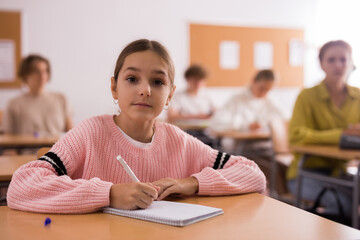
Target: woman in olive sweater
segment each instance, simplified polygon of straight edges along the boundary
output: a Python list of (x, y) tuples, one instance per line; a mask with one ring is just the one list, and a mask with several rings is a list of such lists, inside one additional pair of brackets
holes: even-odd
[[(303, 90), (299, 95), (296, 101), (289, 127), (290, 144), (339, 144), (340, 138), (343, 133), (356, 135), (360, 135), (360, 89), (349, 86), (346, 82), (349, 75), (354, 68), (351, 56), (352, 51), (350, 45), (343, 41), (339, 40), (329, 42), (322, 46), (319, 53), (320, 66), (325, 73), (325, 79), (318, 85), (308, 89)], [(345, 173), (345, 166), (346, 162), (342, 160), (317, 157), (310, 157), (306, 162), (304, 167), (323, 174), (335, 176), (340, 176)], [(308, 200), (314, 200), (322, 189), (325, 183), (311, 179), (305, 177), (302, 187), (302, 197)], [(287, 172), (289, 190), (296, 195), (297, 175), (297, 166), (301, 155), (295, 155), (295, 161), (293, 161)], [(340, 194), (340, 200), (348, 217), (351, 213), (351, 190), (344, 187), (337, 189)], [(337, 205), (334, 196), (329, 192), (322, 198), (322, 203), (329, 213), (337, 212)]]

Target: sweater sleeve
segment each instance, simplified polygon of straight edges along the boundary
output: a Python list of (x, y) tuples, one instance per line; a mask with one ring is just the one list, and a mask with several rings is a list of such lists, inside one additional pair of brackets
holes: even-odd
[(315, 126), (314, 119), (314, 114), (312, 113), (314, 107), (309, 101), (309, 97), (302, 92), (296, 101), (294, 108), (292, 117), (289, 126), (289, 136), (291, 144), (338, 144), (340, 139), (341, 134), (344, 129), (337, 128), (325, 130), (317, 130)]
[(213, 149), (197, 140), (195, 144), (199, 145), (194, 148), (196, 150), (193, 156), (200, 157), (201, 171), (191, 175), (198, 179), (199, 185), (198, 195), (223, 195), (238, 194), (254, 192), (264, 192), (266, 185), (266, 179), (263, 173), (255, 162), (252, 161), (240, 156), (233, 156), (217, 150)]
[(78, 167), (85, 156), (85, 149), (82, 149), (83, 144), (75, 142), (82, 138), (74, 138), (74, 131), (72, 130), (53, 146), (50, 151), (39, 159), (31, 162), (19, 168), (14, 174), (7, 193), (8, 206), (11, 208), (25, 211), (53, 213), (81, 213), (94, 212), (105, 206), (109, 206), (109, 194), (112, 183), (100, 180), (100, 178), (82, 179), (80, 174), (81, 168)]
[(254, 192), (264, 192), (266, 187), (266, 180), (264, 175), (256, 163), (243, 157), (237, 156), (230, 156), (224, 153), (219, 153), (222, 155), (229, 156), (229, 159), (223, 168), (215, 169), (212, 167), (206, 167), (200, 172), (192, 175), (199, 181), (199, 195), (223, 195), (238, 194)]

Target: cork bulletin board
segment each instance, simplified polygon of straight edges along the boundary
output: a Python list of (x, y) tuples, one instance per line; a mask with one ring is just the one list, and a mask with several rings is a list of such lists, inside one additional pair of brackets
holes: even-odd
[(16, 88), (21, 86), (21, 81), (17, 77), (17, 67), (20, 63), (21, 59), (21, 13), (13, 11), (0, 11), (0, 88)]
[[(293, 40), (302, 44), (305, 32), (301, 29), (259, 28), (247, 27), (206, 25), (196, 24), (190, 24), (190, 63), (195, 63), (200, 64), (207, 68), (210, 74), (207, 85), (211, 87), (227, 86), (226, 87), (247, 85), (258, 70), (261, 70), (261, 64), (266, 67), (269, 63), (261, 63), (265, 58), (271, 58), (271, 66), (266, 68), (273, 69), (279, 75), (277, 86), (282, 87), (292, 87), (303, 86), (303, 65), (301, 61), (296, 61), (296, 57), (302, 58), (303, 51), (296, 51), (295, 55), (290, 53), (294, 51)], [(221, 55), (222, 43), (230, 43), (226, 54), (230, 55), (230, 59), (236, 57), (235, 61), (228, 63), (229, 68), (222, 67), (220, 59)], [(295, 56), (295, 61), (291, 59)], [(265, 54), (261, 55), (262, 51)]]

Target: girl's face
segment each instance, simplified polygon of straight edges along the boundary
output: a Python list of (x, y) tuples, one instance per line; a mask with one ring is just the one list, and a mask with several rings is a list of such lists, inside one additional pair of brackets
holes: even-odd
[(201, 88), (205, 87), (206, 83), (205, 79), (192, 78), (188, 78), (190, 79), (187, 79), (188, 90), (189, 89), (192, 91), (198, 92)]
[(36, 61), (34, 64), (34, 69), (28, 76), (27, 75), (25, 80), (31, 92), (36, 94), (42, 91), (47, 83), (49, 79), (49, 71), (47, 63), (42, 61)]
[(170, 81), (166, 64), (162, 60), (155, 52), (147, 50), (149, 51), (137, 52), (127, 56), (121, 69), (116, 83), (113, 77), (111, 87), (113, 98), (118, 100), (118, 104), (121, 110), (121, 115), (133, 121), (140, 121), (142, 122), (154, 120), (163, 110), (165, 105), (169, 104), (174, 92), (175, 88), (171, 89)]
[(253, 81), (250, 88), (253, 95), (257, 98), (262, 98), (266, 96), (269, 91), (270, 91), (274, 84), (274, 81), (262, 80), (261, 79), (258, 81)]
[(352, 66), (351, 58), (350, 54), (348, 50), (342, 46), (332, 46), (326, 50), (321, 61), (321, 66), (326, 75), (326, 79), (331, 80), (337, 81), (340, 80), (344, 81), (346, 78), (349, 71)]

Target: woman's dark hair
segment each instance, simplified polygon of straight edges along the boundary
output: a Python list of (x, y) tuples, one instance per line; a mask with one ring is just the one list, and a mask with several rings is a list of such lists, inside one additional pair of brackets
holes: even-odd
[(50, 77), (51, 71), (50, 64), (48, 60), (45, 58), (39, 55), (32, 54), (23, 59), (21, 63), (19, 68), (18, 75), (21, 79), (22, 81), (26, 81), (27, 76), (32, 73), (35, 69), (35, 63), (38, 62), (45, 62), (47, 65), (47, 71)]
[(167, 66), (168, 74), (170, 82), (171, 88), (174, 86), (174, 78), (175, 72), (173, 62), (165, 47), (163, 45), (156, 41), (145, 39), (140, 39), (130, 43), (123, 49), (118, 58), (114, 72), (115, 83), (116, 82), (120, 71), (124, 63), (126, 57), (133, 53), (145, 51), (149, 50), (154, 52), (158, 54), (166, 64)]
[(342, 40), (337, 40), (335, 41), (330, 41), (326, 43), (320, 48), (319, 53), (319, 58), (320, 62), (322, 61), (325, 53), (329, 48), (336, 46), (341, 46), (345, 48), (345, 49), (349, 51), (351, 57), (352, 51), (351, 45), (346, 42)]

